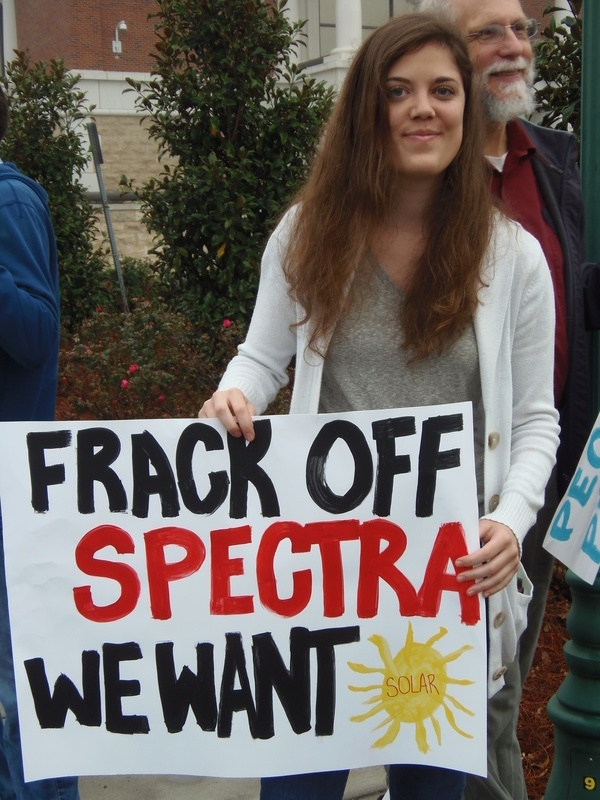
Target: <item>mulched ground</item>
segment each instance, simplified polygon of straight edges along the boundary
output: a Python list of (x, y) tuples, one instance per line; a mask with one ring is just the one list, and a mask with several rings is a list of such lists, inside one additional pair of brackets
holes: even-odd
[(519, 733), (529, 800), (542, 800), (552, 766), (554, 749), (553, 742), (553, 725), (546, 713), (547, 702), (556, 691), (564, 679), (567, 669), (562, 652), (565, 641), (569, 638), (566, 629), (566, 618), (571, 606), (570, 590), (564, 578), (565, 568), (556, 564), (553, 580), (550, 588), (544, 623), (532, 669), (526, 683), (520, 709)]

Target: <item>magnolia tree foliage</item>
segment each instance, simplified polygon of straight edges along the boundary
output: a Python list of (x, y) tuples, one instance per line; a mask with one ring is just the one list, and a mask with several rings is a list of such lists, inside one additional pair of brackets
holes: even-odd
[(210, 324), (229, 317), (243, 323), (251, 313), (256, 291), (260, 258), (269, 230), (305, 174), (332, 102), (332, 90), (300, 74), (291, 58), (301, 35), (299, 24), (291, 24), (282, 12), (285, 2), (265, 4), (264, 0), (158, 0), (153, 76), (147, 84), (128, 80), (136, 96), (137, 109), (149, 116), (149, 131), (165, 159), (160, 176), (136, 188), (123, 177), (122, 182), (135, 190), (143, 203), (145, 225), (156, 237), (157, 268), (170, 295), (196, 319)]
[[(564, 7), (550, 6), (545, 9), (544, 15), (551, 14), (548, 23), (542, 32), (543, 37), (536, 43), (536, 62), (540, 84), (537, 91), (537, 97), (544, 125), (572, 131), (580, 137), (581, 109), (582, 25), (581, 14), (582, 0), (567, 0), (571, 13), (565, 13)], [(554, 12), (563, 12), (564, 16), (557, 22)]]
[(90, 115), (91, 107), (87, 105), (84, 93), (76, 88), (79, 76), (68, 72), (63, 62), (59, 60), (32, 63), (27, 53), (17, 51), (15, 59), (6, 65), (6, 73), (0, 80), (10, 104), (10, 118), (7, 136), (0, 145), (0, 157), (6, 161), (12, 161), (28, 176), (38, 181), (47, 192), (56, 235), (60, 269), (62, 319), (71, 328), (101, 305), (105, 296), (104, 258), (95, 245), (96, 219), (80, 179), (88, 159), (87, 149), (79, 134), (82, 121)]

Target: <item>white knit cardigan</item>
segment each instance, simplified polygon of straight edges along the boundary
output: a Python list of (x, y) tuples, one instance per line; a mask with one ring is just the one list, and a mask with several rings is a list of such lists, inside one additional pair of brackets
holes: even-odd
[[(558, 442), (558, 417), (553, 400), (554, 328), (554, 296), (549, 270), (538, 241), (517, 224), (499, 216), (485, 262), (482, 286), (474, 319), (485, 420), (484, 489), (486, 517), (510, 526), (520, 543), (533, 524), (544, 497), (544, 490), (553, 466)], [(261, 414), (288, 379), (286, 370), (293, 356), (297, 356), (291, 413), (317, 413), (324, 359), (307, 348), (309, 330), (306, 325), (291, 327), (302, 315), (298, 305), (290, 299), (281, 259), (294, 211), (287, 214), (271, 237), (264, 252), (257, 300), (247, 338), (221, 378), (219, 389), (239, 388)], [(489, 660), (488, 693), (490, 697), (503, 686), (506, 667), (514, 658), (518, 639), (526, 624), (526, 613), (531, 594), (531, 584), (522, 567), (506, 589), (488, 598)]]

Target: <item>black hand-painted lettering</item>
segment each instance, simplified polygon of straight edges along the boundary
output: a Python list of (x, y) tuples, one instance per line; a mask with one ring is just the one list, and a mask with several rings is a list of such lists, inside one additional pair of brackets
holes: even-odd
[[(148, 517), (150, 495), (156, 494), (160, 497), (162, 517), (178, 517), (180, 507), (175, 478), (173, 471), (166, 454), (156, 439), (147, 430), (140, 434), (133, 434), (131, 438), (132, 444), (132, 458), (133, 480), (134, 489), (132, 507), (132, 514), (137, 517), (144, 518)], [(150, 473), (150, 464), (154, 468), (155, 474)]]
[[(260, 738), (257, 722), (257, 717), (246, 665), (241, 633), (226, 633), (226, 650), (220, 694), (219, 715), (217, 730), (218, 738), (227, 738), (231, 737), (233, 712), (246, 711), (250, 732), (253, 738)], [(236, 678), (240, 688), (236, 689)]]
[(230, 456), (231, 487), (230, 492), (230, 517), (234, 519), (241, 519), (247, 517), (248, 491), (248, 483), (252, 483), (258, 493), (262, 517), (275, 517), (280, 515), (279, 501), (273, 484), (266, 472), (257, 464), (265, 455), (270, 445), (272, 436), (272, 429), (270, 419), (254, 421), (255, 439), (249, 443), (241, 437), (235, 437), (228, 435), (227, 439)]
[(43, 658), (31, 658), (24, 663), (40, 728), (64, 728), (67, 712), (70, 710), (81, 725), (98, 727), (102, 723), (100, 684), (100, 657), (98, 652), (92, 650), (82, 652), (82, 695), (70, 679), (62, 673), (55, 682), (53, 692), (50, 691)]
[(195, 447), (198, 442), (203, 442), (207, 451), (224, 450), (223, 440), (217, 430), (211, 426), (201, 423), (193, 423), (184, 430), (179, 440), (176, 455), (176, 464), (177, 478), (182, 500), (186, 508), (194, 514), (212, 514), (221, 506), (227, 496), (229, 484), (229, 479), (226, 471), (212, 472), (208, 474), (210, 489), (206, 496), (202, 500), (198, 495), (192, 467), (192, 463)]
[(315, 732), (317, 736), (328, 736), (333, 734), (334, 728), (336, 697), (335, 672), (335, 646), (360, 641), (360, 626), (349, 626), (344, 628), (326, 629), (310, 632), (310, 646), (316, 649), (317, 659), (317, 674), (315, 720)]
[(410, 455), (395, 455), (395, 438), (414, 435), (416, 431), (415, 418), (406, 416), (392, 419), (378, 420), (372, 424), (373, 436), (376, 442), (378, 456), (373, 513), (380, 517), (390, 516), (391, 504), (395, 475), (409, 473), (411, 469)]
[(125, 661), (134, 661), (142, 658), (141, 648), (138, 643), (132, 642), (126, 643), (104, 643), (103, 648), (103, 662), (105, 691), (106, 727), (109, 732), (123, 734), (147, 734), (150, 730), (147, 717), (143, 715), (127, 715), (123, 714), (121, 701), (123, 697), (131, 697), (140, 695), (141, 691), (139, 680), (125, 680), (120, 678), (120, 662)]
[(217, 723), (217, 707), (215, 691), (214, 660), (214, 645), (209, 643), (196, 644), (196, 674), (185, 665), (178, 678), (176, 674), (173, 653), (173, 642), (163, 642), (155, 646), (158, 684), (164, 718), (167, 729), (170, 733), (178, 733), (183, 729), (190, 707), (195, 717), (196, 723), (205, 731), (215, 731)]
[(102, 483), (108, 496), (109, 508), (111, 512), (123, 512), (127, 510), (127, 496), (123, 485), (117, 473), (110, 467), (120, 454), (121, 446), (118, 435), (110, 429), (97, 427), (80, 430), (77, 435), (77, 500), (79, 513), (88, 514), (95, 512), (94, 491), (94, 482)]
[(309, 631), (305, 628), (295, 627), (290, 631), (290, 666), (288, 670), (270, 632), (253, 636), (253, 656), (256, 693), (256, 706), (259, 730), (259, 738), (266, 739), (274, 736), (273, 689), (275, 689), (293, 731), (298, 734), (311, 730), (310, 689)]
[(31, 485), (31, 503), (34, 510), (39, 513), (48, 512), (49, 506), (48, 487), (52, 485), (59, 485), (65, 482), (65, 469), (63, 464), (47, 466), (45, 460), (45, 450), (64, 448), (70, 446), (72, 439), (70, 430), (56, 430), (44, 432), (31, 432), (26, 435)]
[(460, 449), (457, 448), (445, 451), (440, 451), (441, 436), (445, 433), (463, 431), (463, 414), (453, 414), (429, 418), (423, 422), (419, 459), (419, 471), (416, 498), (416, 517), (428, 517), (432, 515), (436, 485), (437, 471), (460, 467)]
[[(308, 493), (318, 507), (332, 514), (342, 514), (354, 509), (364, 500), (371, 488), (373, 480), (373, 469), (371, 452), (362, 431), (354, 424), (346, 420), (335, 420), (325, 424), (315, 439), (307, 456), (306, 469), (306, 482)], [(344, 495), (337, 495), (328, 485), (325, 474), (327, 461), (332, 447), (339, 438), (346, 443), (354, 462), (354, 474), (353, 483)]]

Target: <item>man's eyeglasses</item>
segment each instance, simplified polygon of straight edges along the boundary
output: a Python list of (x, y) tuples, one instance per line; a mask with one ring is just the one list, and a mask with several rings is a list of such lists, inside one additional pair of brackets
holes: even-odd
[(494, 23), (488, 25), (473, 33), (467, 34), (465, 38), (469, 41), (477, 41), (482, 44), (495, 44), (503, 40), (505, 37), (507, 29), (511, 29), (517, 39), (523, 40), (532, 38), (538, 31), (538, 22), (534, 19), (524, 19), (506, 26)]

